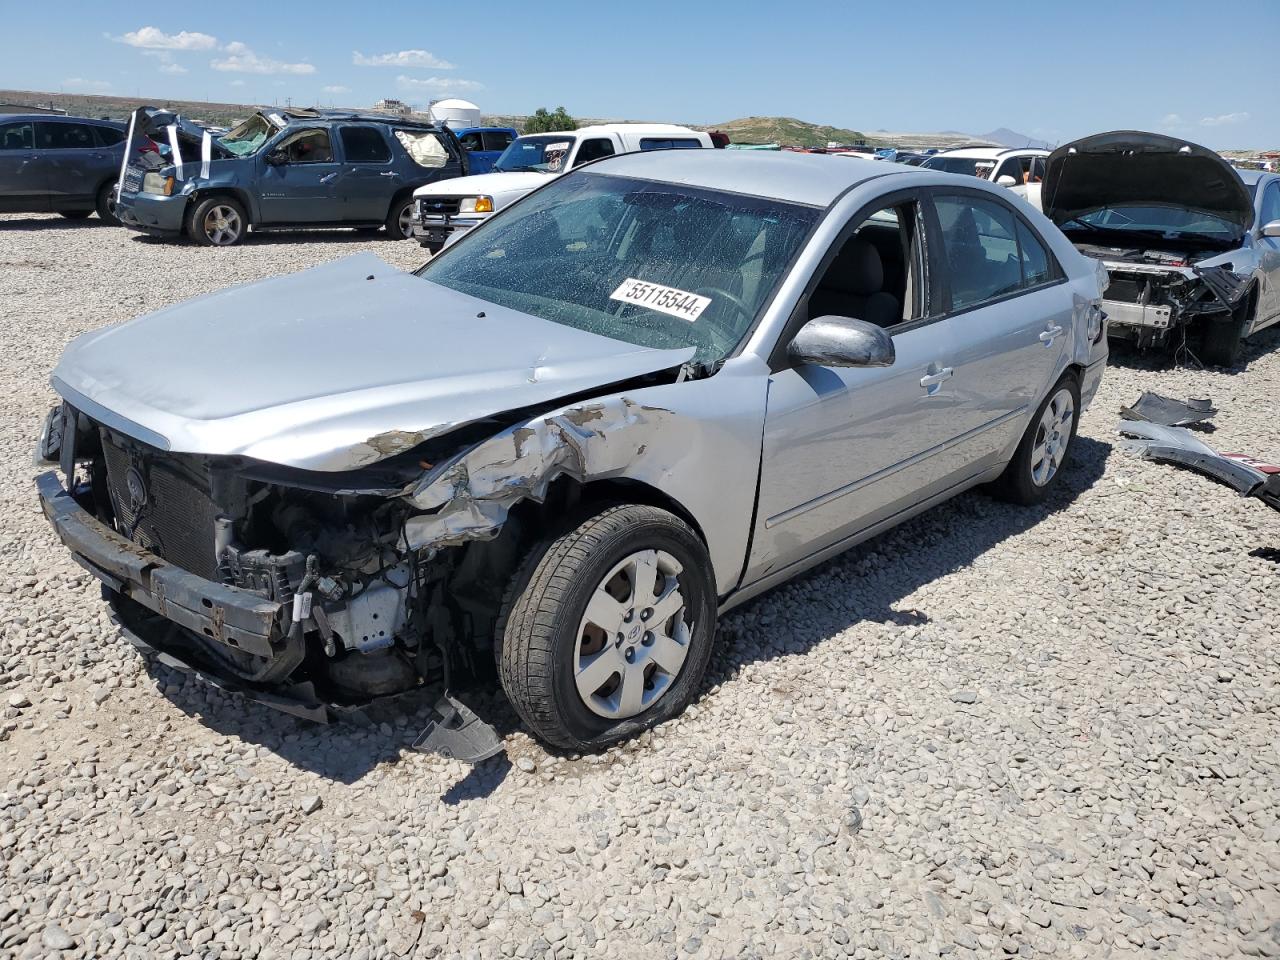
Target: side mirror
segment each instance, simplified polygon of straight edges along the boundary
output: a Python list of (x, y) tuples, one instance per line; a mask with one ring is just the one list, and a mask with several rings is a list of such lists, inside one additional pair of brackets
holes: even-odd
[(1272, 238), (1280, 238), (1280, 220), (1274, 220), (1265, 224), (1262, 229), (1262, 236)]
[(996, 179), (996, 183), (1001, 186), (1008, 187), (1017, 185), (1017, 180), (1011, 175), (1005, 174)]
[(288, 161), (287, 156), (282, 152), (278, 151), (274, 151), (266, 155), (265, 160), (268, 165), (275, 166), (285, 165)]
[(862, 320), (838, 316), (822, 316), (809, 321), (801, 328), (788, 346), (788, 356), (798, 362), (827, 367), (880, 367), (893, 365), (896, 356), (892, 338), (881, 328)]

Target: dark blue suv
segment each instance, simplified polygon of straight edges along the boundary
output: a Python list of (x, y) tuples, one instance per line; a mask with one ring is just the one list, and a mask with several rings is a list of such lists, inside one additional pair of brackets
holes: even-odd
[[(83, 219), (96, 211), (104, 221), (114, 224), (115, 185), (122, 166), (126, 128), (123, 123), (52, 115), (14, 115), (0, 117), (0, 212), (57, 212), (71, 219)], [(155, 145), (144, 138), (138, 140), (134, 149), (155, 151)]]
[(325, 227), (384, 228), (394, 240), (409, 236), (415, 189), (428, 183), (467, 174), (467, 157), (453, 132), (441, 125), (395, 117), (333, 111), (261, 110), (225, 134), (217, 135), (179, 116), (152, 108), (139, 108), (132, 121), (133, 137), (148, 136), (166, 148), (166, 157), (142, 156), (129, 163), (116, 212), (123, 226), (156, 236), (186, 236), (203, 245), (226, 246), (240, 242), (248, 231)]

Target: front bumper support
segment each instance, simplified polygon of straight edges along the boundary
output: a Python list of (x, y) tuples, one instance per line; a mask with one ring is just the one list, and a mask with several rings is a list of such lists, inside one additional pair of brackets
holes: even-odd
[(72, 551), (74, 560), (114, 591), (128, 597), (161, 616), (221, 644), (269, 659), (279, 655), (273, 644), (284, 638), (286, 612), (283, 605), (245, 590), (201, 578), (165, 562), (162, 558), (125, 538), (84, 510), (62, 485), (53, 471), (41, 474), (36, 481), (41, 507), (61, 541)]

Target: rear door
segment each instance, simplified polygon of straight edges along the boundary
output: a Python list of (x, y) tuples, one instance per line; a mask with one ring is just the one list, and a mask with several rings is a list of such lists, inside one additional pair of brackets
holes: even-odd
[(940, 293), (955, 339), (953, 390), (956, 402), (955, 415), (967, 439), (955, 452), (968, 464), (984, 467), (996, 464), (1022, 434), (1028, 419), (1065, 364), (1075, 307), (1065, 276), (1044, 241), (1010, 205), (984, 191), (933, 190), (933, 222), (944, 264)]
[(44, 170), (40, 167), (35, 146), (35, 126), (33, 121), (20, 121), (0, 122), (0, 210), (15, 212), (39, 212), (49, 210), (48, 185)]
[(36, 122), (36, 143), (40, 163), (45, 167), (52, 209), (92, 209), (96, 200), (97, 189), (111, 161), (111, 154), (97, 141), (93, 124), (70, 121), (50, 120)]
[[(813, 277), (783, 340), (787, 342), (802, 323), (819, 315), (853, 315), (885, 327), (892, 337), (897, 357), (892, 366), (881, 368), (833, 368), (792, 363), (775, 350), (764, 433), (759, 503), (747, 578), (752, 581), (780, 570), (945, 491), (957, 481), (957, 467), (950, 450), (963, 428), (952, 372), (954, 349), (951, 325), (938, 311), (925, 255), (923, 197), (917, 190), (892, 193), (856, 213)], [(876, 256), (852, 248), (862, 239), (876, 248)]]
[(349, 222), (381, 222), (387, 217), (392, 197), (401, 185), (401, 177), (393, 167), (391, 148), (386, 138), (386, 128), (370, 124), (344, 124), (338, 128), (344, 162), (339, 181), (339, 191), (342, 203), (342, 219)]
[(260, 204), (262, 224), (294, 224), (340, 222), (343, 218), (338, 182), (342, 169), (336, 156), (329, 129), (321, 127), (286, 130), (272, 147), (262, 153), (259, 162)]

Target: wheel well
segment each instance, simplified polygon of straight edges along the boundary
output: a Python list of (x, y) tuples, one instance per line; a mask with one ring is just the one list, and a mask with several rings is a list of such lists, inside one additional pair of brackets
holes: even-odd
[(388, 215), (390, 215), (391, 208), (406, 198), (411, 198), (416, 187), (405, 187), (394, 194), (388, 207)]
[(230, 188), (205, 188), (194, 191), (189, 198), (187, 210), (193, 210), (196, 205), (204, 200), (219, 196), (226, 197), (234, 200), (242, 206), (246, 215), (247, 225), (253, 224), (253, 208), (247, 196), (240, 191)]

